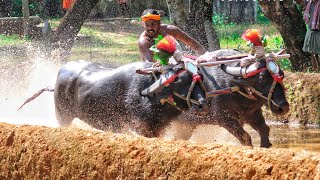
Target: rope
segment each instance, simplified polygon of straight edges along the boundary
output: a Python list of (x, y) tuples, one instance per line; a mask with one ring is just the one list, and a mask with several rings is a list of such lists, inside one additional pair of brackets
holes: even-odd
[[(173, 91), (173, 94), (178, 97), (186, 101), (187, 101), (187, 98), (184, 96), (180, 94), (175, 91)], [(200, 102), (190, 98), (190, 102), (197, 105), (200, 105)]]

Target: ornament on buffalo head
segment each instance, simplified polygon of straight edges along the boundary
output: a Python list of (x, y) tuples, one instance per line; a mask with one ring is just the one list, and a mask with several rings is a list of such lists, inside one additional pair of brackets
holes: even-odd
[(250, 55), (247, 57), (242, 59), (240, 63), (241, 66), (247, 66), (251, 64), (255, 61), (263, 59), (266, 59), (265, 53), (265, 49), (264, 48), (267, 44), (267, 39), (266, 37), (261, 35), (261, 33), (259, 29), (248, 29), (241, 36), (243, 39), (248, 41), (247, 43), (251, 48), (251, 55)]
[(251, 54), (256, 55), (257, 58), (261, 58), (265, 57), (265, 51), (264, 47), (267, 46), (267, 40), (266, 36), (262, 36), (260, 30), (258, 29), (248, 29), (243, 33), (241, 37), (245, 40), (249, 41), (248, 42), (248, 45), (250, 45), (252, 49)]
[(155, 45), (153, 45), (150, 49), (154, 54), (154, 59), (158, 61), (161, 65), (167, 65), (169, 61), (169, 58), (173, 55), (176, 50), (176, 42), (173, 36), (167, 35), (164, 37), (160, 35), (155, 39)]

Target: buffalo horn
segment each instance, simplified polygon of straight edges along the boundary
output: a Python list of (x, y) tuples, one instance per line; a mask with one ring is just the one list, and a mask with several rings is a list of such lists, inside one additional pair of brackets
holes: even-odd
[(240, 77), (241, 75), (241, 67), (230, 67), (223, 64), (222, 63), (221, 68), (225, 73), (226, 73), (233, 76), (237, 76)]
[(246, 72), (246, 74), (248, 74), (257, 70), (258, 68), (257, 69), (257, 64), (255, 63), (253, 64), (251, 64), (251, 65), (247, 67)]

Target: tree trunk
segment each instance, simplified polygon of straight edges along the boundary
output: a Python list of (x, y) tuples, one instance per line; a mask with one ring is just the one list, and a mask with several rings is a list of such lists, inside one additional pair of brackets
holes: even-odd
[[(245, 17), (245, 10), (250, 7), (248, 7), (249, 2), (245, 1), (246, 2), (237, 2), (239, 3), (238, 5), (238, 9), (239, 13), (237, 17), (235, 17), (236, 21), (236, 23), (241, 23), (245, 22), (245, 18), (242, 17)], [(249, 21), (248, 19), (247, 21)]]
[(230, 22), (237, 23), (255, 23), (256, 21), (256, 13), (257, 11), (255, 7), (257, 5), (257, 1), (251, 1), (245, 0), (247, 1), (241, 0), (236, 1), (228, 0), (213, 0), (213, 11), (215, 16), (218, 16), (225, 19), (225, 23), (232, 23)]
[(10, 13), (11, 1), (9, 0), (0, 0), (0, 17), (8, 17)]
[(170, 19), (173, 24), (179, 27), (184, 30), (185, 30), (186, 22), (187, 24), (187, 19), (183, 2), (183, 0), (166, 0), (170, 14)]
[[(211, 1), (201, 0), (195, 1), (197, 0), (190, 0), (190, 10), (189, 14), (186, 28), (186, 32), (190, 34), (193, 37), (203, 46), (207, 49), (211, 51), (219, 49), (220, 47), (219, 41), (215, 31), (214, 32), (212, 21), (213, 9), (213, 5)], [(216, 44), (210, 44), (210, 47), (208, 42), (207, 35), (210, 35), (211, 33), (213, 37), (209, 41), (214, 43)], [(206, 29), (205, 24), (210, 24), (207, 22), (210, 22), (211, 26), (207, 27), (207, 32)]]
[(298, 71), (307, 71), (310, 66), (311, 68), (311, 61), (310, 56), (303, 52), (302, 49), (306, 32), (306, 27), (301, 14), (298, 9), (296, 5), (291, 1), (266, 1), (268, 2), (263, 1), (259, 1), (261, 8), (265, 15), (270, 21), (274, 23), (275, 26), (279, 31), (283, 39), (288, 53), (291, 54), (290, 60), (292, 65), (293, 70)]
[(22, 0), (22, 6), (23, 20), (24, 38), (28, 38), (29, 36), (30, 29), (29, 24), (30, 24), (29, 11), (29, 5), (28, 0)]
[(94, 7), (99, 1), (100, 0), (90, 0), (92, 1), (84, 0), (76, 0), (73, 6), (70, 10), (68, 10), (66, 14), (63, 18), (55, 33), (54, 32), (52, 41), (54, 45), (54, 49), (59, 48), (60, 48), (66, 52), (69, 52), (73, 45), (75, 36), (77, 35), (81, 28), (81, 27), (89, 15), (91, 11)]

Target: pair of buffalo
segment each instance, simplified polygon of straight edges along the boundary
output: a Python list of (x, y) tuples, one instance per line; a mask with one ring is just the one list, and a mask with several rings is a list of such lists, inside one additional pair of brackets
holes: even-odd
[[(125, 65), (111, 71), (103, 65), (82, 61), (78, 62), (70, 62), (63, 66), (59, 72), (54, 90), (55, 109), (58, 122), (63, 126), (69, 125), (74, 118), (78, 118), (98, 129), (119, 132), (125, 129), (130, 129), (141, 135), (148, 137), (158, 136), (161, 130), (184, 111), (190, 109), (190, 104), (186, 100), (189, 91), (193, 104), (191, 108), (203, 115), (192, 115), (180, 121), (190, 124), (194, 128), (200, 124), (216, 124), (225, 128), (237, 138), (244, 145), (252, 146), (251, 137), (243, 128), (243, 124), (248, 124), (259, 133), (261, 140), (261, 147), (270, 147), (269, 136), (269, 129), (262, 114), (261, 107), (267, 103), (273, 113), (282, 114), (288, 111), (289, 105), (285, 97), (285, 92), (281, 82), (275, 79), (273, 74), (266, 67), (266, 61), (256, 62), (244, 71), (236, 64), (228, 66), (202, 67), (200, 69), (205, 90), (200, 83), (195, 83), (191, 93), (190, 86), (194, 80), (193, 76), (179, 65), (173, 66), (174, 78), (160, 92), (142, 96), (141, 92), (155, 82), (154, 76), (137, 74), (135, 69), (150, 67), (152, 64), (139, 62)], [(230, 87), (237, 87), (238, 92), (229, 93), (211, 98), (207, 98), (209, 92), (220, 90), (226, 91)], [(216, 55), (233, 55), (239, 52), (231, 50), (218, 50)], [(279, 76), (284, 75), (280, 69)], [(243, 78), (251, 73), (251, 77)]]

